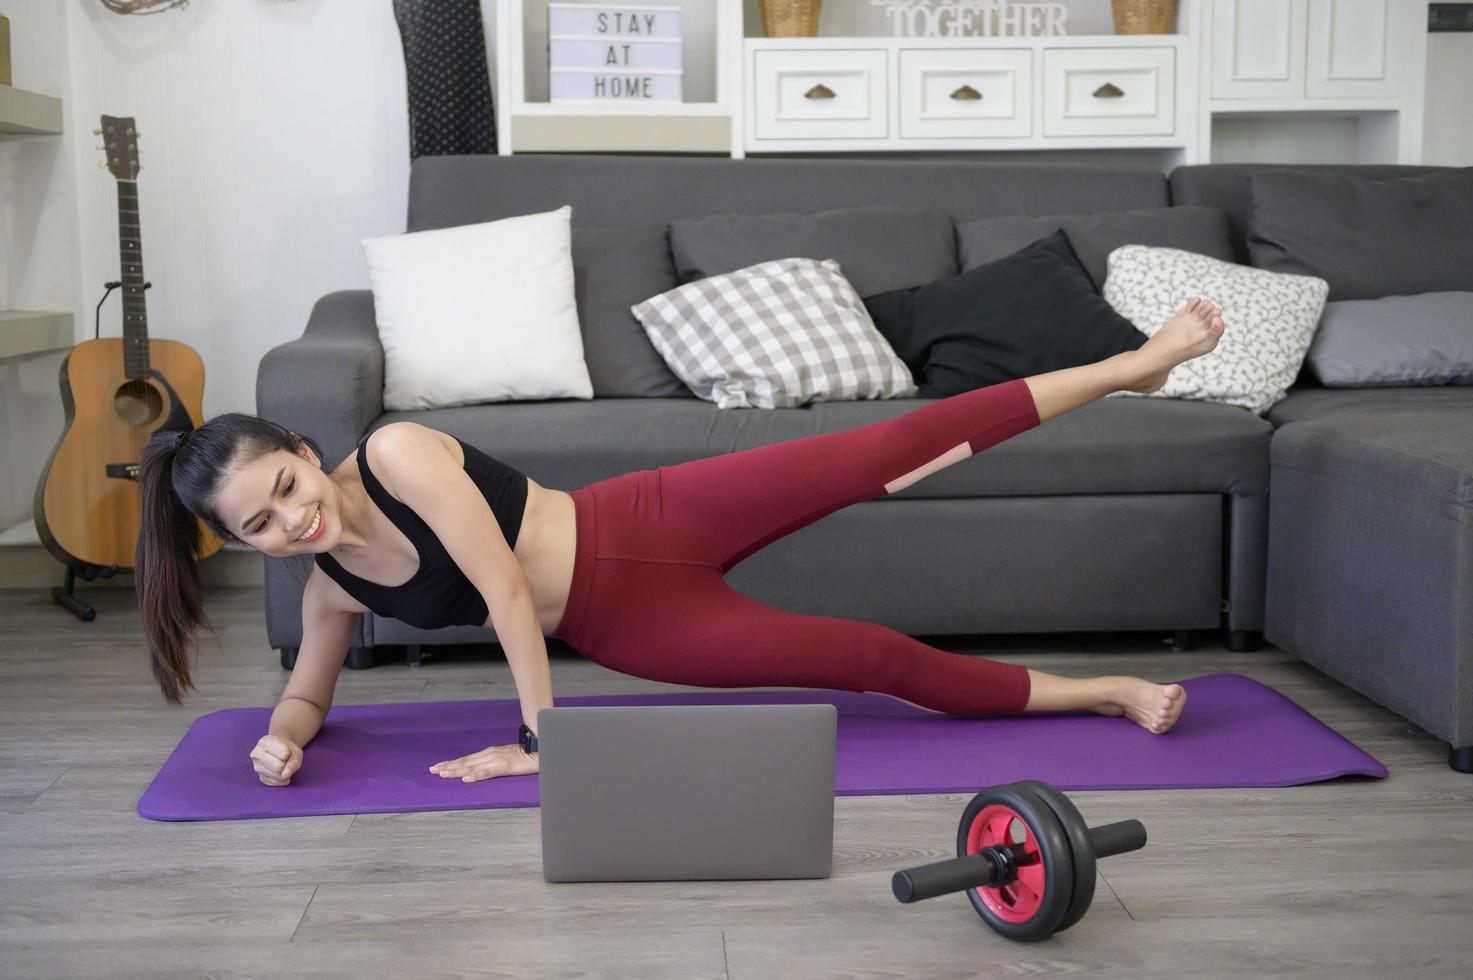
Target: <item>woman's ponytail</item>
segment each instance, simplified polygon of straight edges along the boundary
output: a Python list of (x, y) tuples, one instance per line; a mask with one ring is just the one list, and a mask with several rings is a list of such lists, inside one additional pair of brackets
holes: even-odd
[(140, 470), (141, 524), (135, 560), (135, 585), (143, 629), (150, 654), (152, 671), (168, 701), (178, 704), (185, 690), (192, 689), (190, 654), (195, 644), (195, 631), (200, 624), (212, 630), (203, 613), (201, 585), (196, 563), (202, 539), (199, 521), (181, 502), (172, 488), (173, 467), (181, 449), (177, 432), (160, 432), (151, 438), (144, 451)]
[(135, 586), (153, 671), (168, 702), (181, 703), (182, 693), (192, 688), (190, 658), (198, 625), (214, 630), (204, 617), (201, 584), (196, 564), (204, 538), (200, 523), (226, 542), (237, 539), (215, 511), (214, 500), (232, 466), (243, 465), (274, 451), (298, 452), (306, 444), (321, 460), (323, 451), (314, 439), (291, 431), (275, 422), (242, 413), (225, 413), (186, 433), (158, 431), (145, 446), (140, 467), (141, 523), (135, 560)]

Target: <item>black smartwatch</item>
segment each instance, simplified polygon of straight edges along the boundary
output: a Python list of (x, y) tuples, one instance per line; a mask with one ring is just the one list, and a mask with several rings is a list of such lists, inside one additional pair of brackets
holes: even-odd
[(538, 751), (538, 740), (536, 736), (524, 722), (520, 727), (519, 732), (520, 745), (525, 752), (530, 755)]

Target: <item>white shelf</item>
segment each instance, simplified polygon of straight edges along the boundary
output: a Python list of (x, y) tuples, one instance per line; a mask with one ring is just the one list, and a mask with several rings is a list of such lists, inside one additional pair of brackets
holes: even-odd
[(69, 312), (43, 311), (0, 311), (0, 359), (68, 347), (74, 345), (73, 315)]
[(614, 110), (609, 102), (589, 101), (585, 102), (560, 102), (556, 103), (522, 102), (512, 113), (516, 116), (545, 116), (549, 117), (568, 116), (632, 117), (649, 116), (712, 116), (727, 117), (731, 111), (725, 106), (717, 103), (703, 102), (668, 102), (624, 103)]
[(62, 99), (0, 84), (0, 133), (14, 135), (60, 135), (63, 131)]
[(739, 115), (740, 61), (743, 11), (739, 0), (704, 0), (713, 8), (714, 100), (685, 102), (554, 102), (529, 100), (527, 78), (528, 55), (527, 0), (496, 0), (496, 89), (498, 149), (502, 155), (524, 152), (575, 152), (742, 153), (736, 120)]

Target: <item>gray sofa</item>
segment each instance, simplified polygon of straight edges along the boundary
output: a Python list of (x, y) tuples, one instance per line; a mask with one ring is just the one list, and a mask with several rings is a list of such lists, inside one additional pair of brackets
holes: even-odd
[[(1266, 419), (1232, 406), (1181, 400), (1109, 398), (1084, 406), (895, 494), (844, 509), (765, 548), (728, 573), (731, 584), (761, 601), (795, 612), (866, 619), (915, 634), (1163, 630), (1183, 649), (1194, 631), (1219, 631), (1232, 650), (1254, 649), (1262, 635), (1450, 743), (1454, 767), (1473, 772), (1473, 388), (1326, 390), (1303, 376)], [(1247, 188), (1245, 167), (1181, 167), (1168, 179), (1155, 170), (949, 160), (819, 160), (569, 156), (420, 157), (412, 167), (407, 231), (419, 231), (573, 206), (575, 267), (582, 248), (605, 248), (663, 232), (669, 219), (713, 214), (811, 212), (876, 204), (945, 210), (957, 221), (1008, 214), (1057, 214), (1197, 204), (1226, 209), (1240, 255)], [(573, 489), (610, 476), (865, 424), (912, 410), (917, 399), (816, 403), (800, 409), (724, 411), (655, 375), (659, 357), (630, 338), (601, 282), (580, 285), (578, 306), (596, 399), (510, 402), (410, 413), (383, 411), (383, 358), (368, 290), (336, 292), (319, 300), (301, 338), (268, 351), (258, 370), (258, 413), (317, 438), (331, 461), (346, 457), (366, 431), (408, 417), (472, 442), (551, 488)], [(268, 638), (289, 667), (300, 642), (300, 594), (310, 567), (305, 561), (265, 560)], [(374, 646), (446, 644), (494, 640), (494, 633), (472, 626), (426, 632), (387, 618), (364, 616), (348, 662), (369, 666)], [(626, 384), (643, 369), (648, 393), (631, 398)]]

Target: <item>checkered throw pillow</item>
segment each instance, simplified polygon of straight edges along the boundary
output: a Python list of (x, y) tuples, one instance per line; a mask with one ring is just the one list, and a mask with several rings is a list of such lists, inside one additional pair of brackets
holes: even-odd
[(669, 367), (700, 397), (713, 401), (719, 409), (798, 407), (808, 402), (904, 397), (917, 393), (911, 373), (874, 325), (864, 305), (833, 259), (786, 258), (687, 283), (630, 308)]

